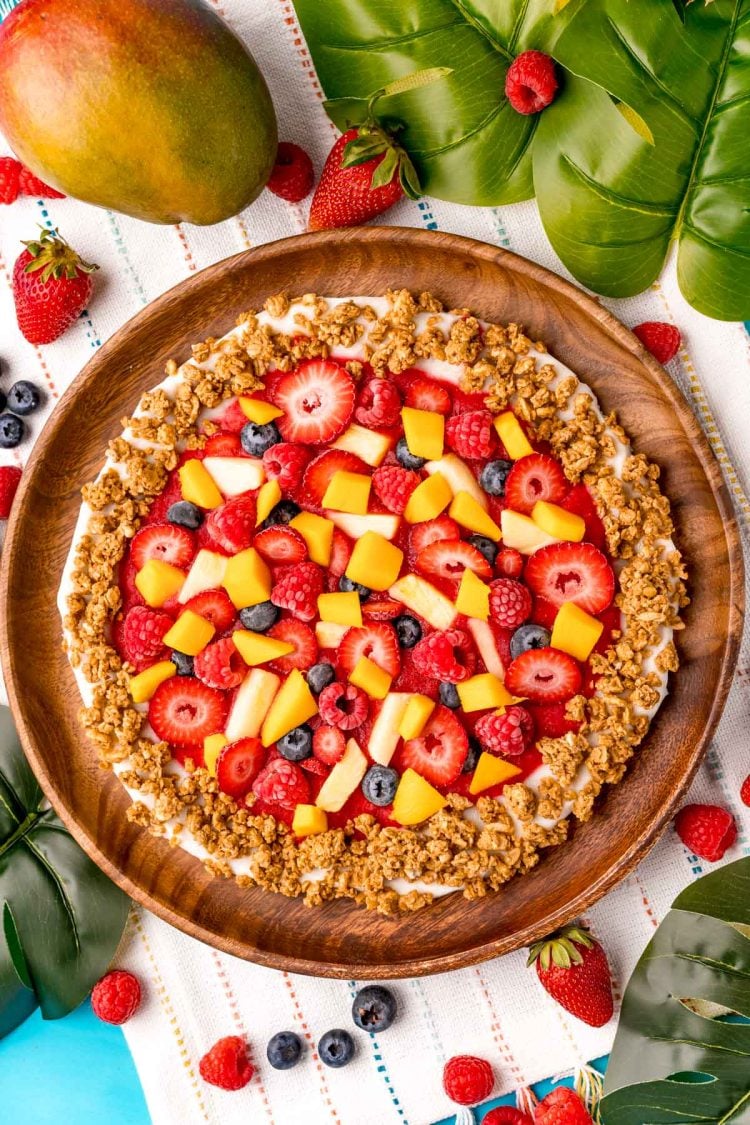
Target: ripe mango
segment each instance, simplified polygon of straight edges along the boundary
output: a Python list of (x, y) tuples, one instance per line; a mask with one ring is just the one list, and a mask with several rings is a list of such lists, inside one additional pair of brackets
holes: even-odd
[(238, 399), (240, 407), (245, 416), (251, 421), (260, 425), (264, 425), (283, 415), (284, 411), (271, 403), (261, 399), (243, 396)]
[(416, 738), (420, 736), (436, 705), (436, 700), (421, 694), (415, 694), (410, 697), (402, 718), (398, 732), (401, 738), (408, 740)]
[(262, 523), (281, 499), (282, 495), (281, 488), (277, 479), (270, 479), (263, 484), (257, 493), (256, 502), (256, 527)]
[(319, 615), (321, 622), (356, 627), (362, 626), (361, 602), (358, 594), (354, 591), (340, 592), (324, 593), (318, 596), (317, 602)]
[(276, 121), (268, 89), (249, 51), (208, 4), (191, 0), (33, 0), (14, 9), (0, 26), (0, 129), (16, 155), (46, 182), (69, 195), (152, 222), (212, 224), (236, 214), (257, 197), (268, 179), (277, 151)]
[(453, 499), (449, 509), (449, 515), (461, 525), (471, 531), (487, 537), (496, 542), (500, 540), (502, 536), (501, 530), (488, 514), (468, 492), (459, 492)]
[(192, 610), (186, 609), (180, 615), (164, 636), (164, 644), (173, 649), (191, 656), (199, 654), (211, 640), (215, 632), (215, 626)]
[(290, 654), (295, 650), (295, 646), (283, 640), (246, 630), (239, 629), (232, 632), (232, 638), (237, 649), (247, 665), (253, 667)]
[(379, 592), (386, 589), (394, 583), (398, 577), (403, 560), (403, 552), (376, 532), (368, 530), (355, 544), (345, 574), (351, 581), (359, 583)]
[(533, 448), (529, 442), (518, 420), (512, 411), (507, 411), (494, 418), (494, 427), (508, 454), (512, 460), (517, 460), (534, 452)]
[(362, 515), (367, 512), (371, 485), (372, 481), (369, 476), (344, 470), (335, 472), (328, 485), (322, 501), (322, 506), (342, 512)]
[(474, 572), (467, 568), (463, 572), (455, 604), (458, 612), (475, 619), (487, 621), (489, 614), (489, 598), (490, 592), (489, 588)]
[(326, 811), (313, 805), (305, 804), (298, 804), (295, 809), (293, 818), (292, 829), (293, 834), (298, 837), (304, 837), (325, 832), (328, 828)]
[(334, 524), (326, 518), (307, 511), (302, 511), (290, 521), (289, 526), (300, 534), (305, 541), (310, 559), (319, 565), (328, 566), (332, 547)]
[(271, 590), (271, 572), (267, 565), (254, 548), (250, 547), (229, 558), (223, 581), (223, 586), (236, 608), (239, 609), (258, 604), (269, 599)]
[(470, 794), (476, 795), (521, 773), (521, 769), (505, 760), (487, 752), (482, 751), (469, 787)]
[(576, 605), (572, 602), (566, 602), (560, 608), (554, 621), (550, 643), (552, 647), (567, 653), (582, 662), (587, 660), (601, 637), (604, 627), (603, 623)]
[(393, 819), (405, 827), (421, 823), (437, 812), (447, 804), (447, 799), (428, 782), (411, 768), (407, 768), (401, 778), (393, 804)]
[(559, 540), (574, 542), (579, 542), (583, 539), (586, 529), (585, 522), (582, 517), (548, 501), (540, 500), (535, 503), (531, 515), (533, 522), (543, 531)]
[(134, 703), (144, 703), (151, 699), (157, 688), (160, 684), (175, 675), (177, 670), (175, 664), (170, 660), (156, 663), (135, 676), (131, 677), (129, 681), (129, 689)]
[(206, 769), (211, 776), (216, 776), (216, 765), (221, 752), (229, 742), (225, 734), (221, 733), (218, 733), (204, 737), (203, 750), (204, 764)]
[(409, 407), (403, 407), (401, 413), (406, 442), (409, 450), (414, 456), (421, 457), (433, 461), (442, 457), (444, 445), (444, 433), (445, 421), (442, 415), (428, 411)]
[(317, 703), (300, 671), (293, 669), (273, 700), (261, 730), (261, 740), (264, 747), (268, 747), (296, 727), (301, 725), (318, 713)]
[(196, 459), (190, 459), (181, 466), (178, 471), (183, 499), (206, 509), (213, 509), (223, 504), (223, 497), (216, 483), (202, 462)]
[(169, 598), (178, 593), (185, 582), (186, 576), (185, 572), (162, 560), (151, 558), (144, 565), (135, 576), (135, 586), (148, 605), (155, 608), (161, 607)]
[(363, 656), (358, 661), (355, 667), (349, 676), (349, 682), (366, 692), (371, 698), (381, 700), (385, 698), (390, 689), (392, 678), (388, 673), (367, 657)]
[(450, 485), (440, 472), (436, 472), (428, 477), (419, 484), (409, 498), (404, 513), (404, 517), (408, 523), (424, 522), (436, 518), (447, 506), (451, 502), (453, 495)]
[(481, 673), (455, 685), (464, 713), (493, 708), (503, 708), (513, 703), (513, 698), (499, 678), (490, 673)]

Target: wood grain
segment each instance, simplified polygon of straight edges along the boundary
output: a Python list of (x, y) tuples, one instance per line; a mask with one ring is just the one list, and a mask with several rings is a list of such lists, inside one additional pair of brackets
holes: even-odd
[[(449, 234), (392, 228), (366, 228), (289, 238), (228, 259), (183, 282), (137, 315), (101, 348), (62, 399), (33, 450), (9, 528), (0, 577), (3, 669), (23, 745), (48, 797), (89, 855), (129, 894), (183, 931), (233, 954), (279, 969), (337, 977), (399, 977), (448, 970), (493, 957), (529, 943), (586, 909), (636, 865), (668, 823), (703, 754), (725, 702), (737, 654), (743, 615), (743, 567), (736, 522), (719, 467), (698, 425), (671, 380), (628, 330), (580, 290), (540, 267), (503, 250)], [(605, 410), (615, 409), (637, 448), (662, 466), (664, 488), (672, 500), (679, 544), (690, 566), (692, 600), (679, 646), (683, 665), (628, 778), (604, 797), (593, 820), (576, 831), (570, 843), (551, 852), (533, 873), (511, 883), (505, 891), (471, 903), (454, 894), (418, 914), (394, 919), (365, 914), (347, 901), (309, 910), (300, 902), (209, 877), (196, 859), (157, 840), (124, 819), (129, 799), (115, 778), (102, 772), (76, 721), (79, 695), (63, 653), (55, 599), (80, 501), (79, 487), (98, 472), (106, 445), (143, 392), (161, 380), (167, 357), (186, 358), (191, 342), (227, 332), (239, 311), (259, 306), (270, 293), (377, 294), (392, 286), (433, 291), (451, 306), (467, 306), (487, 320), (519, 321), (595, 389)]]

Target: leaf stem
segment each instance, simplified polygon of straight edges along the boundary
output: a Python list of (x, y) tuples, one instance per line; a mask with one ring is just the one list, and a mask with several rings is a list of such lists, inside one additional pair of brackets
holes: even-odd
[(24, 820), (21, 822), (13, 833), (5, 842), (0, 845), (0, 857), (12, 849), (18, 841), (28, 834), (40, 818), (42, 816), (41, 812), (36, 811), (28, 813)]

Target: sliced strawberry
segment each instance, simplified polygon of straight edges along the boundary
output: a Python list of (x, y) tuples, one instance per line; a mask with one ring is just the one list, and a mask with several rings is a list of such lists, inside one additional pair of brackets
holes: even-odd
[(457, 717), (445, 706), (439, 704), (420, 737), (404, 742), (399, 753), (399, 761), (402, 768), (411, 768), (433, 785), (445, 787), (454, 782), (460, 774), (468, 751), (468, 735)]
[(532, 715), (537, 739), (544, 738), (559, 738), (570, 732), (577, 732), (581, 724), (566, 717), (566, 702), (559, 702), (555, 703), (529, 703), (528, 708)]
[(239, 434), (249, 420), (244, 413), (237, 398), (233, 398), (222, 412), (216, 420), (224, 431), (234, 434)]
[(227, 696), (222, 692), (204, 684), (196, 678), (177, 676), (165, 681), (158, 686), (149, 704), (148, 721), (159, 739), (178, 746), (192, 744), (202, 745), (204, 738), (223, 729), (227, 711)]
[(314, 757), (329, 766), (335, 765), (344, 755), (346, 743), (346, 737), (341, 729), (333, 725), (323, 724), (315, 731), (313, 737), (312, 748)]
[(330, 772), (330, 767), (326, 766), (324, 762), (311, 755), (299, 763), (301, 769), (308, 773), (323, 777), (327, 776)]
[(559, 607), (554, 604), (543, 597), (534, 597), (532, 612), (530, 620), (534, 623), (542, 626), (550, 630), (553, 628)]
[(253, 783), (263, 766), (266, 754), (260, 739), (248, 737), (229, 744), (222, 749), (216, 763), (216, 776), (220, 791), (236, 799), (246, 796), (250, 792)]
[(151, 559), (159, 560), (183, 569), (187, 568), (196, 552), (196, 541), (192, 533), (184, 528), (168, 523), (152, 524), (141, 529), (133, 538), (130, 550), (130, 558), (138, 571)]
[(352, 544), (348, 538), (340, 529), (336, 528), (333, 533), (332, 546), (328, 569), (331, 574), (337, 578), (344, 574), (349, 562), (353, 548)]
[(406, 405), (413, 408), (443, 415), (449, 414), (451, 407), (451, 398), (447, 388), (425, 377), (417, 377), (408, 386), (405, 397)]
[(336, 472), (345, 471), (368, 474), (370, 470), (362, 460), (352, 453), (344, 450), (329, 450), (316, 457), (306, 468), (302, 480), (302, 489), (305, 499), (314, 505), (320, 507), (327, 488)]
[(330, 360), (314, 359), (301, 362), (296, 370), (283, 376), (273, 388), (273, 400), (285, 413), (276, 422), (284, 441), (316, 444), (328, 442), (343, 432), (352, 417), (355, 401), (355, 388), (351, 377), (345, 369)]
[(479, 578), (488, 579), (492, 577), (492, 568), (483, 554), (475, 547), (466, 541), (458, 540), (437, 540), (420, 551), (415, 560), (416, 568), (426, 575), (448, 579), (460, 580), (465, 569), (472, 570)]
[(260, 555), (267, 560), (276, 563), (285, 563), (289, 564), (303, 561), (307, 556), (307, 547), (305, 541), (297, 531), (286, 525), (278, 524), (260, 531), (255, 537), (253, 545)]
[(567, 654), (551, 647), (527, 650), (510, 664), (506, 674), (505, 685), (512, 694), (534, 701), (545, 702), (558, 702), (570, 699), (580, 690), (582, 679), (579, 667), (575, 660)]
[(289, 654), (274, 660), (272, 666), (278, 671), (287, 673), (295, 668), (303, 670), (309, 669), (316, 661), (318, 653), (318, 645), (314, 634), (308, 625), (299, 620), (292, 618), (287, 618), (276, 623), (273, 627), (269, 629), (267, 635), (276, 639), (284, 641), (295, 646), (295, 651)]
[(205, 456), (220, 457), (236, 457), (245, 456), (238, 433), (221, 432), (209, 437), (203, 449)]
[(505, 489), (505, 504), (509, 508), (522, 513), (530, 513), (537, 501), (542, 500), (557, 504), (564, 498), (569, 487), (560, 464), (551, 457), (544, 454), (533, 453), (516, 461), (507, 478)]
[(434, 519), (417, 524), (410, 529), (410, 547), (413, 553), (417, 555), (431, 544), (439, 540), (460, 540), (460, 528), (454, 520), (446, 515), (442, 515)]
[(395, 631), (390, 625), (380, 622), (374, 622), (368, 625), (349, 629), (342, 639), (338, 654), (338, 664), (347, 674), (351, 673), (361, 657), (367, 657), (394, 678), (398, 675), (400, 668), (400, 657), (398, 643)]
[(565, 601), (572, 601), (587, 613), (595, 615), (603, 611), (612, 601), (615, 589), (615, 579), (613, 571), (602, 552), (592, 545), (584, 542), (578, 543), (564, 542), (550, 545), (539, 550), (532, 555), (526, 565), (524, 577), (527, 584), (534, 594), (545, 598), (559, 608)]
[(404, 605), (389, 598), (382, 597), (380, 598), (368, 598), (362, 605), (362, 615), (365, 620), (380, 620), (387, 621), (399, 616), (404, 612)]
[(247, 493), (228, 500), (209, 513), (204, 525), (206, 533), (215, 544), (230, 554), (235, 554), (249, 547), (252, 543), (255, 526), (256, 510), (256, 503), (254, 495)]
[(606, 532), (591, 495), (585, 484), (580, 483), (572, 487), (567, 495), (560, 503), (561, 507), (582, 517), (586, 526), (584, 539), (603, 551), (607, 548)]
[(213, 624), (217, 634), (225, 632), (234, 622), (236, 615), (236, 609), (225, 591), (221, 589), (203, 591), (187, 601), (182, 609), (192, 611)]

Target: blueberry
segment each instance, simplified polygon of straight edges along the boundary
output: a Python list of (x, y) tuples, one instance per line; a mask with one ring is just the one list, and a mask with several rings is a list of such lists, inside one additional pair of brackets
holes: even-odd
[(395, 796), (399, 781), (399, 775), (394, 769), (380, 765), (373, 765), (366, 773), (361, 784), (363, 794), (368, 801), (377, 806), (386, 806), (392, 804)]
[(300, 511), (299, 506), (292, 501), (286, 499), (281, 501), (274, 507), (269, 515), (261, 525), (263, 529), (280, 524), (288, 524)]
[(4, 448), (9, 449), (18, 446), (23, 439), (25, 432), (25, 425), (21, 418), (9, 413), (0, 414), (0, 448)]
[(239, 615), (243, 627), (257, 633), (264, 633), (278, 620), (281, 610), (270, 601), (265, 601), (255, 605), (241, 609)]
[(425, 458), (418, 457), (410, 452), (405, 438), (401, 438), (398, 442), (395, 449), (396, 457), (400, 464), (405, 468), (411, 470), (418, 470), (422, 468), (426, 462)]
[(484, 557), (491, 566), (494, 566), (499, 549), (497, 543), (493, 542), (490, 538), (480, 535), (473, 535), (469, 537), (468, 542), (476, 548)]
[(41, 397), (38, 387), (30, 381), (22, 380), (12, 385), (7, 393), (7, 408), (17, 415), (24, 416), (33, 412), (40, 405)]
[(467, 754), (461, 770), (462, 773), (472, 773), (476, 767), (479, 757), (482, 752), (482, 748), (476, 736), (470, 735), (468, 741), (469, 742)]
[(317, 695), (327, 686), (335, 680), (335, 669), (329, 662), (321, 662), (312, 666), (308, 671), (306, 676), (308, 685), (313, 693)]
[(362, 584), (353, 581), (345, 575), (342, 575), (339, 580), (339, 590), (342, 592), (355, 592), (359, 595), (360, 601), (364, 601), (370, 596), (372, 592), (370, 588)]
[(167, 520), (171, 523), (190, 530), (195, 530), (199, 528), (203, 522), (204, 518), (203, 512), (194, 504), (185, 500), (174, 503), (167, 509)]
[(365, 987), (358, 992), (354, 1000), (352, 1010), (352, 1015), (355, 1025), (364, 1031), (375, 1032), (383, 1031), (391, 1026), (397, 1016), (397, 1003), (394, 994), (388, 989), (382, 986), (375, 985)]
[(414, 647), (422, 637), (422, 627), (417, 619), (407, 614), (404, 614), (397, 617), (393, 623), (397, 636), (398, 643), (400, 647), (407, 649)]
[(265, 451), (282, 440), (278, 428), (274, 422), (263, 424), (248, 422), (242, 429), (240, 433), (240, 440), (244, 451), (248, 454), (255, 457), (261, 457)]
[(498, 496), (504, 495), (507, 477), (513, 467), (511, 462), (503, 460), (495, 460), (486, 463), (481, 472), (479, 482), (484, 491), (491, 495)]
[(441, 682), (439, 688), (440, 701), (447, 707), (454, 710), (460, 707), (460, 698), (455, 684), (448, 682)]
[(171, 653), (171, 660), (176, 666), (178, 676), (192, 676), (194, 673), (194, 661), (193, 657), (176, 650)]
[(536, 624), (525, 624), (516, 629), (510, 640), (510, 648), (511, 656), (514, 660), (527, 650), (545, 648), (550, 645), (551, 635), (548, 629)]
[(321, 1060), (325, 1065), (334, 1068), (339, 1068), (348, 1064), (354, 1056), (355, 1046), (352, 1036), (345, 1029), (332, 1029), (323, 1034), (318, 1044), (318, 1053)]
[(281, 756), (289, 761), (298, 762), (310, 757), (312, 750), (312, 730), (308, 725), (304, 724), (291, 730), (275, 743)]
[(303, 1045), (301, 1038), (293, 1032), (285, 1031), (276, 1034), (269, 1040), (266, 1053), (270, 1065), (277, 1070), (287, 1070), (293, 1068), (297, 1063), (302, 1055)]

